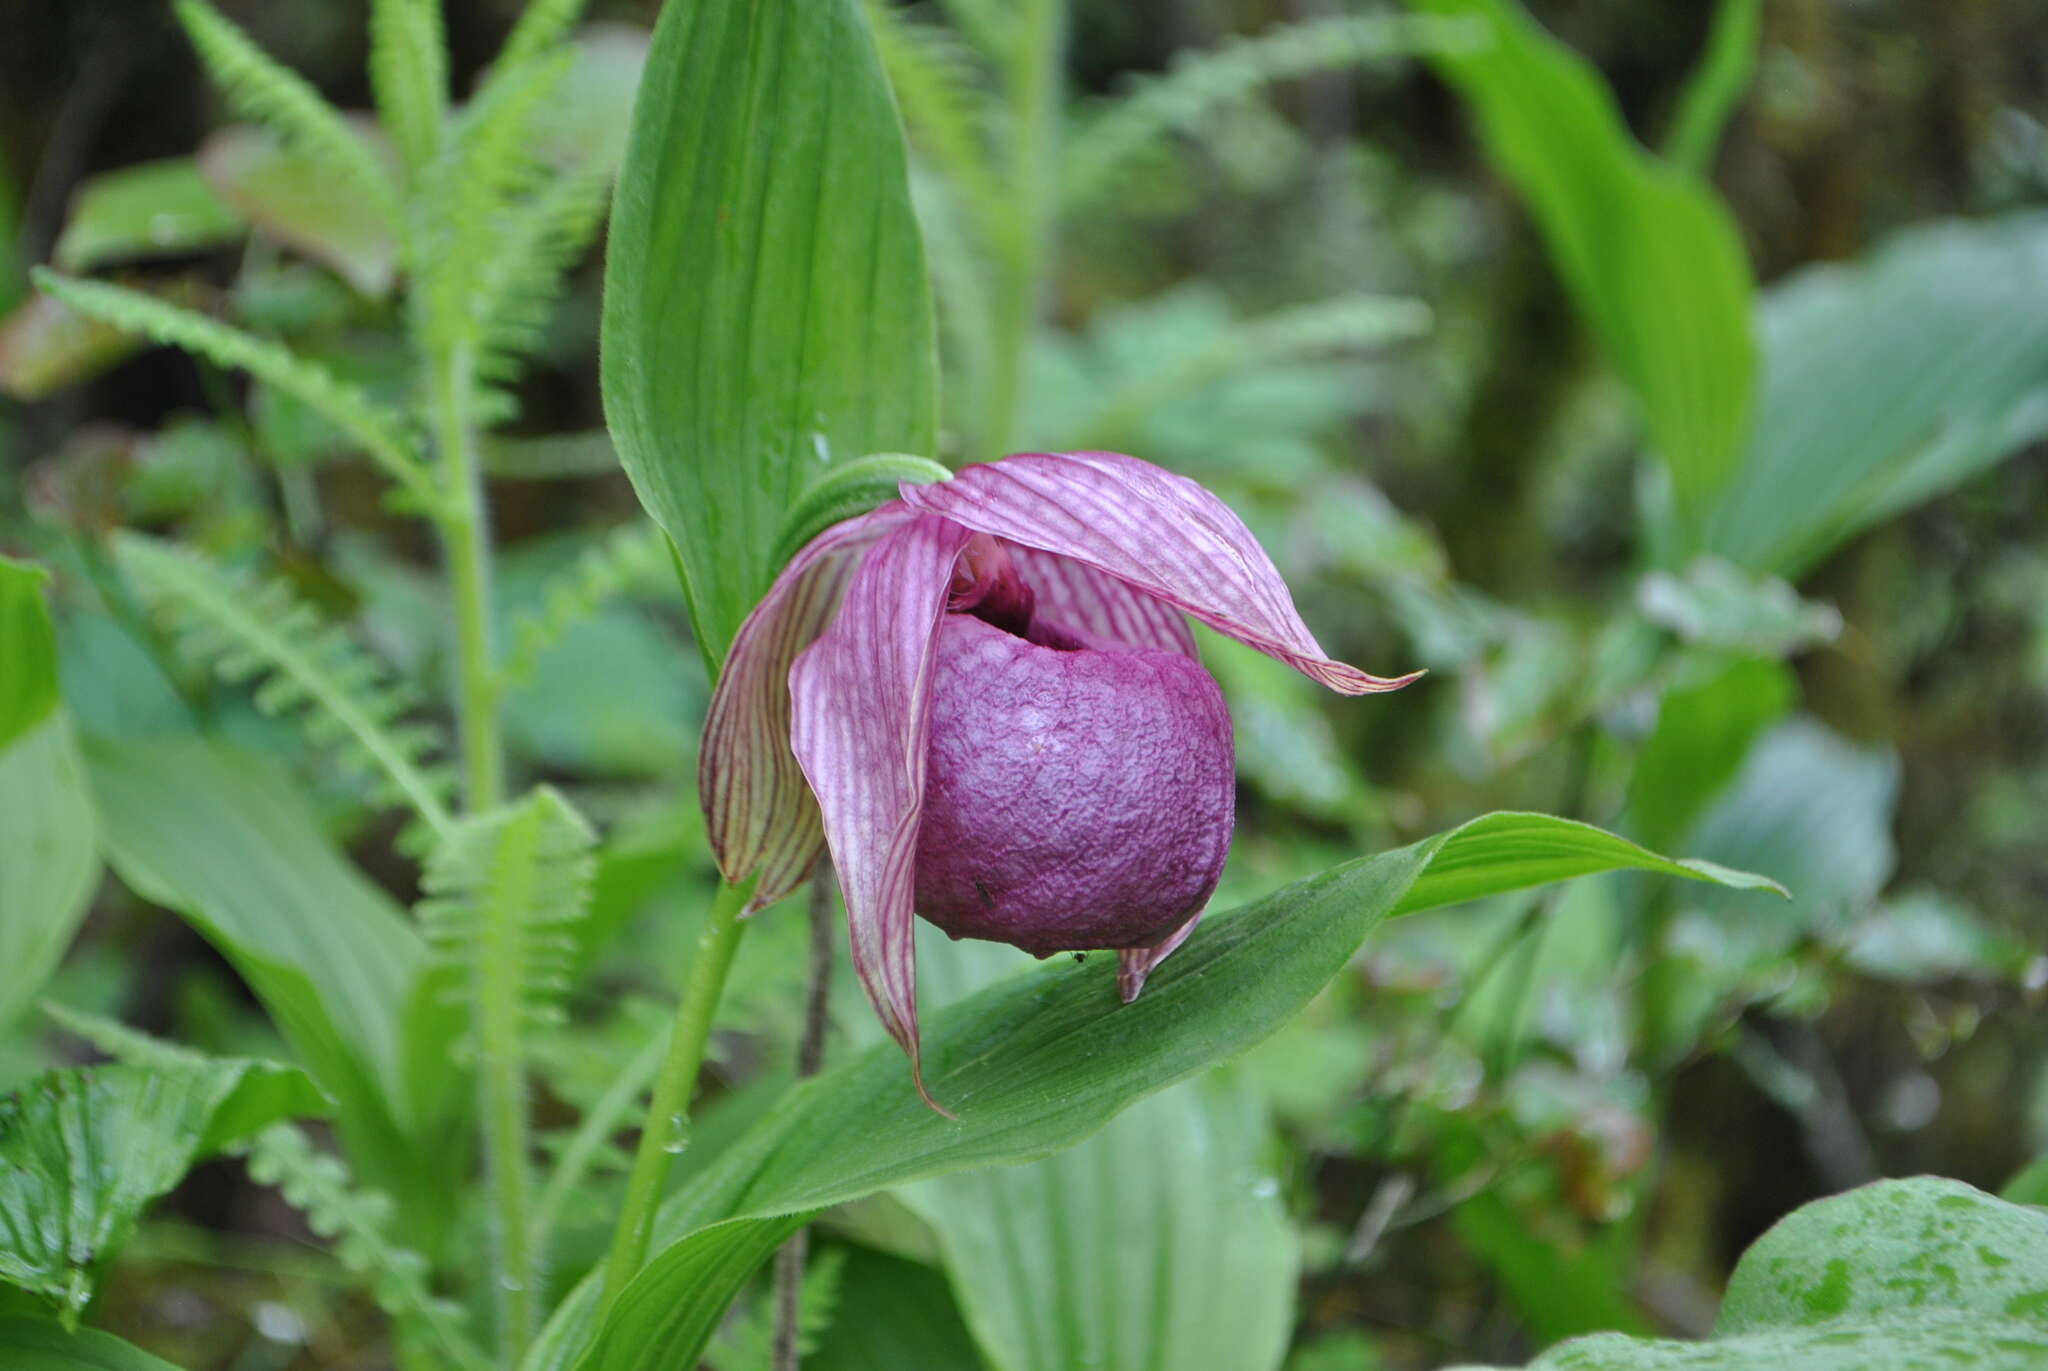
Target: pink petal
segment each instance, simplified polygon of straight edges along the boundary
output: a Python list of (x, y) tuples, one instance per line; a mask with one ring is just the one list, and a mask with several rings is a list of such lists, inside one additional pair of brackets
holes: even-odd
[(1422, 673), (1387, 680), (1328, 658), (1299, 617), (1283, 579), (1240, 518), (1201, 485), (1138, 459), (1115, 453), (1082, 452), (1062, 454), (1028, 453), (968, 467), (941, 484), (902, 487), (904, 503), (1000, 538), (1085, 564), (1183, 611), (1346, 695), (1399, 689)]
[(1022, 576), (1036, 594), (1036, 613), (1051, 621), (1132, 647), (1173, 651), (1192, 658), (1198, 657), (1195, 641), (1182, 612), (1169, 603), (1138, 592), (1121, 581), (1085, 563), (1028, 547), (1014, 546), (1011, 554)]
[(791, 704), (788, 680), (792, 661), (829, 625), (860, 558), (880, 537), (918, 516), (894, 500), (869, 513), (829, 527), (795, 556), (741, 627), (721, 671), (708, 708), (700, 754), (699, 786), (710, 842), (725, 880), (736, 885), (758, 869), (760, 874), (746, 912), (756, 912), (793, 891), (806, 879), (824, 845), (818, 810), (790, 748)]
[[(789, 677), (793, 711), (792, 746), (822, 810), (824, 830), (844, 892), (854, 967), (884, 1027), (911, 1056), (914, 1075), (919, 1069), (913, 926), (914, 863), (924, 799), (935, 653), (955, 564), (972, 531), (941, 517), (923, 516), (890, 532), (860, 561), (833, 626), (796, 660)], [(916, 1087), (930, 1104), (919, 1074)]]
[(1150, 974), (1191, 936), (1205, 911), (1199, 910), (1165, 940), (1152, 948), (1129, 948), (1120, 950), (1118, 979), (1122, 1002), (1129, 1003), (1137, 998)]

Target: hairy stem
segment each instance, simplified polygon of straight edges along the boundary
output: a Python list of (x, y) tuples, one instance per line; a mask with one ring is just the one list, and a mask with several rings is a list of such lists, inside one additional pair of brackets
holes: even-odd
[[(467, 344), (455, 344), (438, 353), (432, 361), (433, 406), (445, 499), (440, 520), (455, 619), (456, 705), (463, 756), (466, 811), (474, 815), (497, 806), (503, 799), (503, 758), (496, 699), (490, 538), (473, 414), (474, 354)], [(520, 979), (516, 956), (484, 957), (473, 1012), (479, 1050), (478, 1084), (485, 1153), (492, 1197), (493, 1267), (499, 1315), (501, 1365), (517, 1367), (536, 1326), (538, 1264), (532, 1242), (529, 1127)], [(480, 931), (486, 947), (497, 947), (519, 937), (517, 902), (492, 901), (495, 926)]]
[(687, 1146), (689, 1108), (715, 1014), (744, 926), (739, 916), (750, 892), (751, 884), (721, 886), (706, 917), (678, 1006), (667, 1050), (640, 1135), (626, 1193), (605, 1266), (604, 1297), (607, 1308), (645, 1261), (654, 1218), (672, 1159)]
[(998, 244), (992, 372), (979, 456), (992, 457), (1006, 453), (1014, 440), (1029, 348), (1039, 313), (1046, 258), (1051, 245), (1054, 207), (1058, 204), (1058, 151), (1061, 54), (1064, 42), (1064, 0), (1024, 0), (1013, 48), (1006, 64), (1006, 89), (1014, 120), (1008, 159), (1007, 230)]

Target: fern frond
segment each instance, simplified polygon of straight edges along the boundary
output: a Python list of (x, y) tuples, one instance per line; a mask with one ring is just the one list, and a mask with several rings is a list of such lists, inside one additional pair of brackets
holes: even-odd
[(401, 197), (391, 177), (370, 147), (350, 127), (341, 112), (325, 100), (304, 78), (265, 54), (236, 26), (204, 0), (175, 0), (176, 12), (202, 62), (239, 114), (269, 128), (291, 146), (319, 162), (327, 173), (359, 190), (395, 230), (402, 221)]
[(1064, 159), (1062, 213), (1072, 216), (1098, 209), (1119, 194), (1121, 178), (1134, 162), (1152, 155), (1175, 134), (1193, 130), (1209, 115), (1277, 83), (1329, 68), (1462, 49), (1484, 36), (1463, 21), (1423, 15), (1337, 16), (1282, 26), (1255, 36), (1232, 39), (1213, 49), (1178, 57), (1168, 74), (1147, 81), (1083, 125), (1069, 140)]
[[(572, 926), (587, 914), (596, 834), (559, 792), (542, 786), (518, 802), (457, 821), (429, 856), (423, 882), (426, 895), (418, 910), (423, 931), (437, 959), (469, 981), (467, 1000), (481, 1016), (493, 1006), (517, 1005), (521, 1027), (548, 1027), (560, 1022), (576, 948)], [(488, 1025), (478, 1024), (478, 1037), (487, 1036)]]
[(245, 1148), (248, 1174), (260, 1184), (278, 1187), (284, 1199), (304, 1215), (313, 1232), (334, 1242), (334, 1254), (346, 1269), (366, 1282), (380, 1310), (431, 1337), (453, 1366), (465, 1371), (489, 1371), (492, 1364), (466, 1333), (459, 1307), (431, 1293), (427, 1260), (388, 1237), (394, 1205), (383, 1193), (356, 1187), (344, 1162), (318, 1149), (304, 1132), (292, 1124), (277, 1124), (256, 1135)]
[(168, 1069), (207, 1062), (208, 1056), (196, 1049), (156, 1036), (110, 1018), (90, 1013), (46, 999), (40, 1004), (41, 1011), (61, 1028), (84, 1041), (109, 1058), (129, 1065), (155, 1069)]
[(115, 539), (116, 558), (150, 608), (178, 638), (182, 647), (230, 682), (256, 681), (255, 702), (268, 713), (303, 712), (309, 737), (321, 747), (350, 742), (345, 754), (366, 774), (382, 781), (379, 797), (407, 805), (436, 832), (448, 829), (451, 821), (444, 797), (451, 778), (428, 757), (448, 750), (436, 729), (402, 718), (416, 705), (405, 684), (345, 632), (282, 583), (219, 567), (194, 550), (124, 532)]
[(609, 208), (612, 182), (608, 172), (564, 173), (542, 191), (507, 212), (494, 252), (479, 272), (473, 316), (481, 322), (476, 371), (479, 383), (502, 388), (514, 383), (525, 360), (544, 342), (551, 312), (568, 275), (593, 242)]
[(991, 229), (993, 217), (1007, 212), (1001, 188), (995, 175), (991, 140), (1000, 119), (999, 106), (990, 93), (993, 84), (985, 65), (955, 33), (937, 25), (921, 22), (883, 0), (870, 0), (868, 8), (876, 44), (911, 139), (929, 166), (956, 190), (984, 233)]
[(1431, 327), (1433, 314), (1422, 301), (1400, 297), (1353, 295), (1288, 309), (1230, 325), (1184, 355), (1145, 370), (1140, 379), (1109, 397), (1086, 427), (1086, 442), (1111, 448), (1128, 441), (1147, 415), (1174, 398), (1249, 367), (1268, 367), (1323, 354), (1361, 351), (1421, 336)]
[(529, 0), (502, 48), (494, 66), (492, 78), (546, 53), (562, 42), (585, 8), (586, 0)]
[(911, 171), (912, 189), (945, 346), (940, 349), (950, 411), (966, 414), (978, 413), (985, 403), (996, 348), (990, 248), (986, 236), (966, 221), (966, 210), (955, 188), (914, 162)]
[(184, 349), (224, 367), (243, 370), (307, 405), (355, 440), (388, 474), (401, 483), (422, 511), (439, 510), (443, 498), (426, 469), (413, 454), (412, 440), (401, 417), (319, 364), (296, 356), (281, 346), (197, 312), (133, 289), (103, 282), (79, 280), (37, 267), (31, 277), (38, 289), (85, 316), (105, 322), (125, 332)]
[(572, 54), (566, 47), (521, 65), (486, 86), (457, 117), (418, 198), (415, 228), (415, 305), (419, 338), (430, 353), (481, 347), (484, 323), (476, 308), (490, 266), (502, 250), (512, 212), (543, 185), (545, 170), (532, 150), (535, 119), (566, 72)]
[[(715, 1371), (772, 1371), (776, 1310), (772, 1291), (764, 1291), (743, 1316), (729, 1323), (706, 1354), (705, 1361)], [(813, 1353), (836, 1315), (846, 1249), (834, 1247), (816, 1253), (805, 1268), (798, 1306), (798, 1346), (800, 1357)]]
[(512, 646), (499, 672), (499, 689), (514, 687), (528, 680), (542, 656), (578, 624), (592, 617), (609, 600), (637, 586), (649, 584), (670, 571), (670, 553), (666, 534), (653, 523), (635, 522), (616, 528), (597, 544), (584, 552), (571, 567), (552, 578), (543, 589), (536, 609), (520, 614), (512, 630)]
[(370, 17), (370, 77), (381, 119), (399, 153), (408, 178), (416, 178), (437, 153), (447, 108), (449, 73), (444, 22), (439, 0), (374, 0)]

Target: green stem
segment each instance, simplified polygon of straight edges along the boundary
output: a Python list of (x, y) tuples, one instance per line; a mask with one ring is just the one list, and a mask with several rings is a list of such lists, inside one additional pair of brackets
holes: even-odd
[(604, 1298), (608, 1307), (645, 1261), (655, 1214), (673, 1156), (684, 1149), (688, 1141), (688, 1111), (719, 1001), (745, 924), (739, 919), (751, 889), (751, 884), (721, 886), (707, 915), (677, 1010), (666, 1056), (656, 1080), (605, 1269)]
[[(496, 807), (503, 799), (503, 760), (496, 699), (490, 538), (471, 402), (474, 391), (474, 353), (467, 344), (454, 344), (433, 356), (433, 406), (445, 497), (440, 522), (455, 617), (456, 705), (464, 764), (466, 813), (478, 814)], [(499, 1360), (510, 1369), (521, 1361), (536, 1324), (538, 1267), (531, 1231), (530, 1156), (521, 987), (516, 956), (484, 956), (473, 1009), (479, 1053), (478, 1085), (486, 1161), (493, 1202), (493, 1261), (500, 1326)], [(479, 931), (485, 945), (495, 947), (519, 936), (518, 928), (499, 926)], [(494, 901), (500, 922), (518, 918), (518, 901)]]
[(474, 388), (474, 354), (466, 344), (451, 348), (436, 365), (438, 444), (443, 457), (449, 509), (441, 523), (454, 601), (457, 639), (457, 704), (468, 808), (473, 814), (496, 806), (503, 797), (503, 759), (495, 696), (495, 659), (490, 541), (479, 457), (470, 404)]
[(1060, 62), (1064, 39), (1064, 0), (1026, 0), (1007, 67), (1006, 83), (1014, 117), (1007, 192), (1010, 229), (999, 246), (998, 278), (995, 291), (992, 369), (979, 456), (996, 457), (1010, 450), (1021, 402), (1028, 351), (1038, 319), (1046, 262), (1053, 234), (1053, 210), (1058, 201), (1057, 156), (1059, 134)]

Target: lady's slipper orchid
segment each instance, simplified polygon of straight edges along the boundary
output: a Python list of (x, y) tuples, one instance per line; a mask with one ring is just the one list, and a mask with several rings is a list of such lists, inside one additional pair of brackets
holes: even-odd
[(1127, 455), (1083, 452), (1011, 455), (931, 485), (902, 485), (899, 500), (825, 530), (793, 559), (738, 633), (708, 710), (700, 781), (711, 841), (727, 881), (757, 876), (750, 913), (795, 890), (828, 844), (845, 894), (855, 967), (882, 1023), (918, 1064), (913, 912), (955, 935), (1007, 942), (1044, 957), (1060, 950), (1118, 949), (1124, 999), (1189, 935), (1221, 873), (1234, 823), (1234, 760), (1230, 719), (1215, 681), (1200, 666), (1188, 614), (1346, 695), (1397, 689), (1415, 677), (1380, 678), (1327, 658), (1303, 623), (1277, 570), (1238, 517), (1202, 486)]

